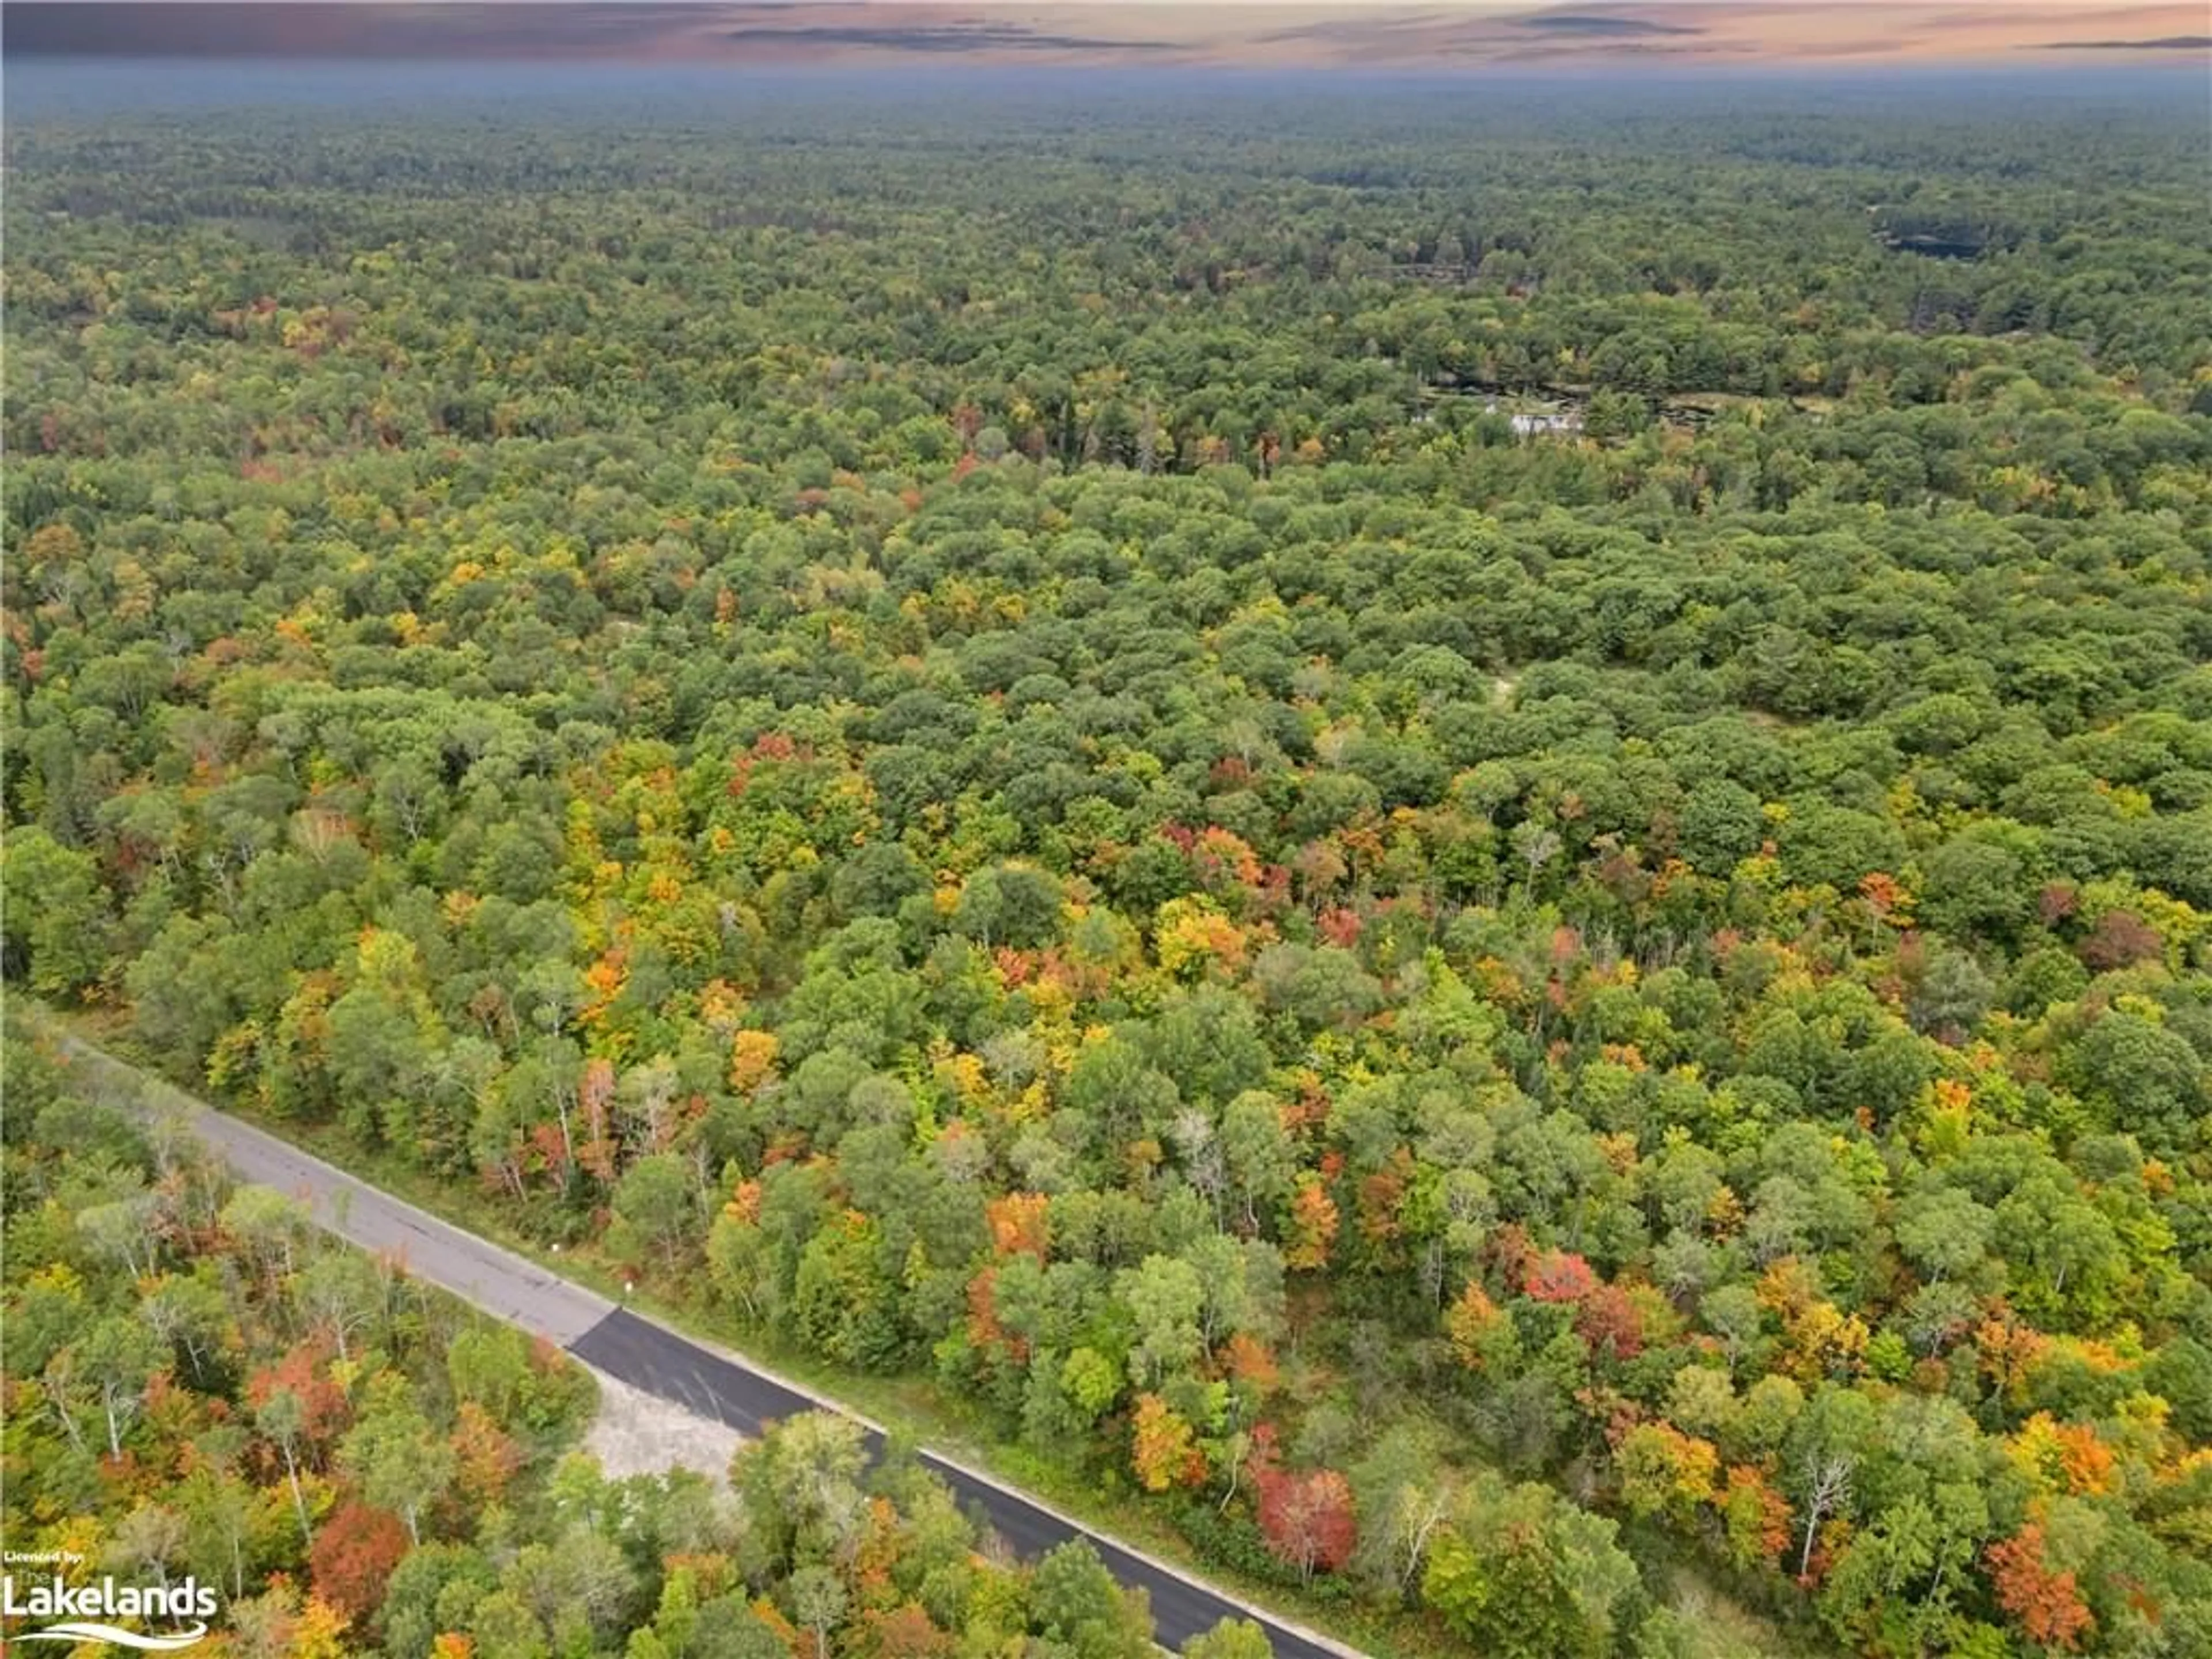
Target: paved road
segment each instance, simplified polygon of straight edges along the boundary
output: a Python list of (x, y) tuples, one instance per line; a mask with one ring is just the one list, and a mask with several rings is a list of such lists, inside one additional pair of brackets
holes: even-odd
[[(413, 1206), (258, 1128), (210, 1109), (76, 1037), (64, 1037), (64, 1047), (93, 1066), (125, 1073), (155, 1109), (173, 1109), (245, 1178), (301, 1197), (322, 1226), (360, 1247), (397, 1255), (411, 1273), (527, 1331), (548, 1337), (596, 1370), (751, 1436), (773, 1421), (817, 1407), (837, 1410), (864, 1423), (872, 1449), (883, 1443), (879, 1425), (729, 1352), (689, 1338)], [(1363, 1659), (1355, 1650), (1244, 1603), (1151, 1556), (1127, 1547), (968, 1467), (925, 1450), (921, 1457), (1023, 1556), (1034, 1557), (1075, 1537), (1087, 1537), (1119, 1582), (1148, 1593), (1158, 1642), (1174, 1649), (1227, 1617), (1248, 1617), (1261, 1624), (1280, 1659)]]
[[(1238, 1603), (1153, 1558), (1130, 1550), (960, 1464), (924, 1449), (920, 1459), (950, 1485), (964, 1508), (979, 1510), (1018, 1554), (1032, 1559), (1076, 1536), (1087, 1537), (1120, 1583), (1148, 1592), (1158, 1641), (1174, 1649), (1227, 1617), (1253, 1617), (1267, 1631), (1275, 1653), (1285, 1659), (1334, 1659), (1353, 1651)], [(627, 1310), (618, 1309), (568, 1346), (572, 1352), (596, 1370), (753, 1436), (770, 1422), (827, 1404), (754, 1367), (714, 1351)], [(867, 1437), (872, 1455), (881, 1450), (882, 1433), (870, 1423)]]

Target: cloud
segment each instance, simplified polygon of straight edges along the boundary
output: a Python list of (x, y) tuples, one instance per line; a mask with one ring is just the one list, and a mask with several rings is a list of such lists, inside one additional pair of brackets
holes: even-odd
[(863, 27), (817, 25), (793, 27), (752, 25), (720, 31), (721, 39), (743, 46), (763, 45), (833, 51), (839, 48), (859, 48), (922, 53), (986, 53), (999, 50), (1028, 52), (1044, 51), (1083, 52), (1171, 52), (1178, 49), (1172, 42), (1045, 33), (1012, 25), (979, 22), (913, 27), (889, 26)]
[(2100, 40), (2038, 43), (2032, 50), (2058, 52), (2160, 52), (2202, 51), (2212, 49), (2212, 35), (2183, 36), (2142, 40)]
[(1544, 5), (1488, 0), (1246, 4), (1215, 0), (1138, 5), (1115, 0), (782, 0), (778, 3), (668, 3), (666, 0), (580, 0), (576, 3), (311, 3), (230, 0), (9, 0), (4, 48), (9, 59), (39, 55), (423, 59), (863, 64), (936, 58), (957, 62), (1241, 64), (1281, 68), (1471, 69), (1571, 64), (2015, 61), (2022, 51), (2151, 55), (2203, 48), (2202, 4), (2065, 0), (1964, 7), (1951, 0), (1863, 0), (1822, 8), (1792, 0), (1584, 0)]
[(1575, 13), (1571, 14), (1550, 14), (1512, 20), (1516, 27), (1589, 36), (1626, 37), (1697, 35), (1705, 31), (1689, 25), (1664, 23), (1649, 19)]

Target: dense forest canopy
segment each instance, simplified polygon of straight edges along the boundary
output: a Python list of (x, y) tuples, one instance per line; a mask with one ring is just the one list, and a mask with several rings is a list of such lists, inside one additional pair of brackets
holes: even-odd
[[(59, 100), (8, 134), (4, 793), (9, 988), (109, 1019), (181, 1083), (403, 1164), (757, 1335), (981, 1403), (1000, 1439), (1172, 1521), (1204, 1559), (1438, 1653), (1613, 1656), (1727, 1651), (1698, 1608), (1724, 1595), (1804, 1650), (1888, 1656), (2212, 1651), (2212, 284), (2201, 95), (2027, 100), (2013, 92), (1391, 85), (979, 85), (933, 99), (832, 83), (702, 95), (83, 115)], [(1082, 1619), (917, 1577), (894, 1631), (843, 1554), (734, 1556), (682, 1594), (768, 1596), (792, 1653), (1121, 1652), (1129, 1620), (1079, 1565)], [(10, 1218), (10, 1326), (64, 1268), (103, 1310), (148, 1292), (144, 1272), (55, 1231), (26, 1267)], [(155, 1502), (150, 1409), (99, 1448), (43, 1427), (29, 1449), (89, 1494), (121, 1455)], [(391, 1583), (526, 1595), (430, 1522)], [(347, 1639), (396, 1654), (484, 1629), (368, 1601)], [(538, 1631), (562, 1652), (706, 1652), (591, 1612)], [(240, 1327), (239, 1376), (303, 1323), (276, 1302)], [(10, 1133), (10, 1210), (58, 1178)], [(154, 1173), (118, 1146), (101, 1201), (128, 1204)], [(11, 1350), (11, 1390), (58, 1385)], [(934, 1497), (883, 1500), (925, 1532)]]

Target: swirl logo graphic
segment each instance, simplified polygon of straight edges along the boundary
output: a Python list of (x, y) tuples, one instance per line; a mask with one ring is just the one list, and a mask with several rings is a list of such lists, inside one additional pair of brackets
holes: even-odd
[(167, 1652), (191, 1647), (210, 1634), (210, 1627), (203, 1621), (187, 1631), (164, 1635), (141, 1634), (94, 1621), (72, 1621), (19, 1634), (14, 1640), (114, 1644), (144, 1651)]

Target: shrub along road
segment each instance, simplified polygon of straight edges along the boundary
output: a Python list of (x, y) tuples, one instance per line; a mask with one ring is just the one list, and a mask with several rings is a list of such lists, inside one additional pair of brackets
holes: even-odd
[[(244, 1179), (295, 1195), (307, 1204), (318, 1224), (366, 1250), (394, 1255), (413, 1274), (507, 1322), (558, 1344), (591, 1368), (753, 1437), (767, 1424), (811, 1409), (835, 1410), (865, 1424), (872, 1453), (883, 1445), (881, 1426), (836, 1402), (775, 1376), (738, 1356), (696, 1340), (412, 1206), (265, 1131), (210, 1108), (76, 1036), (63, 1039), (72, 1055), (131, 1075), (151, 1110), (172, 1109)], [(1075, 1537), (1087, 1538), (1120, 1583), (1148, 1592), (1158, 1642), (1175, 1649), (1225, 1618), (1247, 1617), (1261, 1625), (1280, 1659), (1337, 1659), (1357, 1651), (1263, 1612), (1155, 1558), (1129, 1548), (968, 1467), (925, 1450), (920, 1457), (1024, 1558), (1034, 1558)]]

